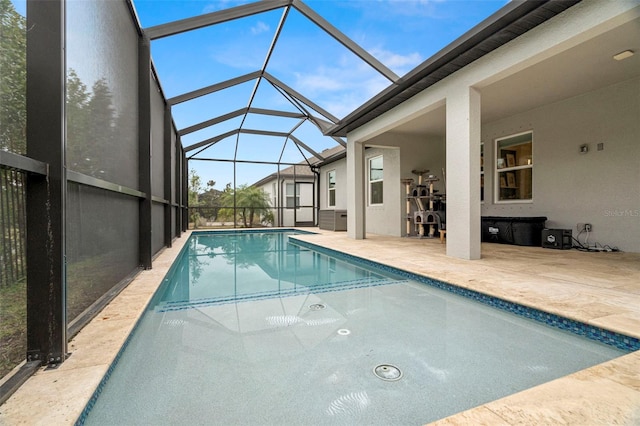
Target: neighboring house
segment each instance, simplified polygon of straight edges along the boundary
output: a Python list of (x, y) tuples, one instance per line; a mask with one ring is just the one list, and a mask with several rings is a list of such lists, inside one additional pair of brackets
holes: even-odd
[(252, 185), (261, 188), (266, 192), (271, 203), (274, 220), (274, 226), (311, 226), (315, 225), (316, 183), (315, 175), (309, 166), (302, 164), (291, 166), (267, 176)]
[(447, 255), (469, 259), (480, 258), (481, 216), (546, 216), (548, 228), (572, 229), (575, 238), (577, 223), (592, 223), (591, 233), (580, 235), (580, 241), (597, 242), (631, 252), (640, 252), (640, 3), (636, 0), (622, 0), (614, 2), (587, 1), (517, 2), (510, 3), (404, 77), (400, 83), (389, 87), (329, 130), (331, 136), (347, 136), (347, 153), (325, 160), (320, 166), (319, 209), (348, 209), (348, 235), (353, 238), (364, 238), (366, 232), (396, 236), (405, 235), (406, 214), (405, 191), (400, 179), (414, 178), (413, 169), (428, 169), (440, 179), (435, 187), (447, 197)]
[[(318, 197), (318, 174), (309, 165), (316, 166), (320, 161), (313, 156), (309, 161), (290, 166), (268, 176), (253, 184), (253, 186), (262, 188), (270, 197), (274, 220), (274, 226), (313, 226), (317, 225)], [(339, 145), (333, 148), (322, 151), (323, 158), (328, 158), (337, 151), (345, 151), (344, 147)]]

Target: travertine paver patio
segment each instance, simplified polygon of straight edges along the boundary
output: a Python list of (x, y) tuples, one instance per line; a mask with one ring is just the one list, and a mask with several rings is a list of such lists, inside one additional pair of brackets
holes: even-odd
[[(620, 253), (590, 253), (488, 244), (482, 246), (482, 259), (471, 261), (450, 258), (445, 255), (445, 246), (437, 240), (387, 237), (370, 235), (364, 240), (351, 240), (343, 233), (326, 232), (315, 229), (316, 235), (300, 235), (300, 239), (435, 278), (519, 303), (640, 338), (640, 254)], [(188, 237), (187, 232), (156, 259), (152, 270), (142, 272), (128, 287), (70, 342), (69, 349), (73, 355), (56, 370), (41, 370), (0, 408), (0, 425), (71, 425), (77, 418), (149, 300)], [(443, 425), (468, 424), (508, 425), (525, 424), (574, 424), (578, 425), (640, 424), (640, 355), (639, 351), (458, 414), (434, 423)]]

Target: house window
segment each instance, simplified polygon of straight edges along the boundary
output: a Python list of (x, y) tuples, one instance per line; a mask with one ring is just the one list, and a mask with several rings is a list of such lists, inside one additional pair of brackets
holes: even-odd
[(510, 136), (496, 140), (496, 185), (498, 189), (496, 192), (496, 202), (509, 202), (532, 201), (532, 186), (533, 164), (532, 148), (533, 144), (532, 132), (527, 132)]
[(380, 156), (369, 159), (369, 205), (379, 205), (383, 203), (383, 156)]
[(328, 206), (331, 207), (335, 207), (335, 194), (336, 176), (336, 172), (337, 171), (334, 170), (327, 172), (327, 177), (328, 199)]
[(299, 196), (300, 186), (299, 184), (286, 183), (286, 208), (298, 208), (300, 204)]

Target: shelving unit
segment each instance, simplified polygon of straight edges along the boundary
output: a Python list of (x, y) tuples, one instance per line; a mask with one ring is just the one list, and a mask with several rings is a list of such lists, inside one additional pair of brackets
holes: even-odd
[(433, 238), (436, 230), (441, 231), (441, 240), (444, 233), (443, 225), (441, 219), (443, 212), (433, 208), (444, 201), (444, 195), (436, 194), (433, 188), (433, 184), (439, 180), (435, 175), (429, 175), (425, 178), (422, 177), (430, 171), (428, 170), (414, 170), (411, 172), (418, 176), (417, 184), (413, 185), (414, 179), (403, 179), (402, 182), (405, 186), (406, 190), (407, 210), (407, 236), (413, 236)]

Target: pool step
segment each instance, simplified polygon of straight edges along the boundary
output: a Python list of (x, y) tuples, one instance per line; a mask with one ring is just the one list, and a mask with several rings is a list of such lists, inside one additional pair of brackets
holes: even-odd
[(358, 288), (396, 284), (405, 283), (409, 281), (405, 279), (400, 280), (384, 278), (385, 279), (376, 279), (367, 278), (363, 279), (318, 284), (311, 286), (299, 286), (289, 289), (250, 293), (236, 296), (227, 296), (190, 300), (162, 302), (158, 303), (153, 309), (157, 312), (166, 312), (196, 308), (247, 301), (268, 299), (278, 297), (287, 297), (306, 294), (348, 290)]

